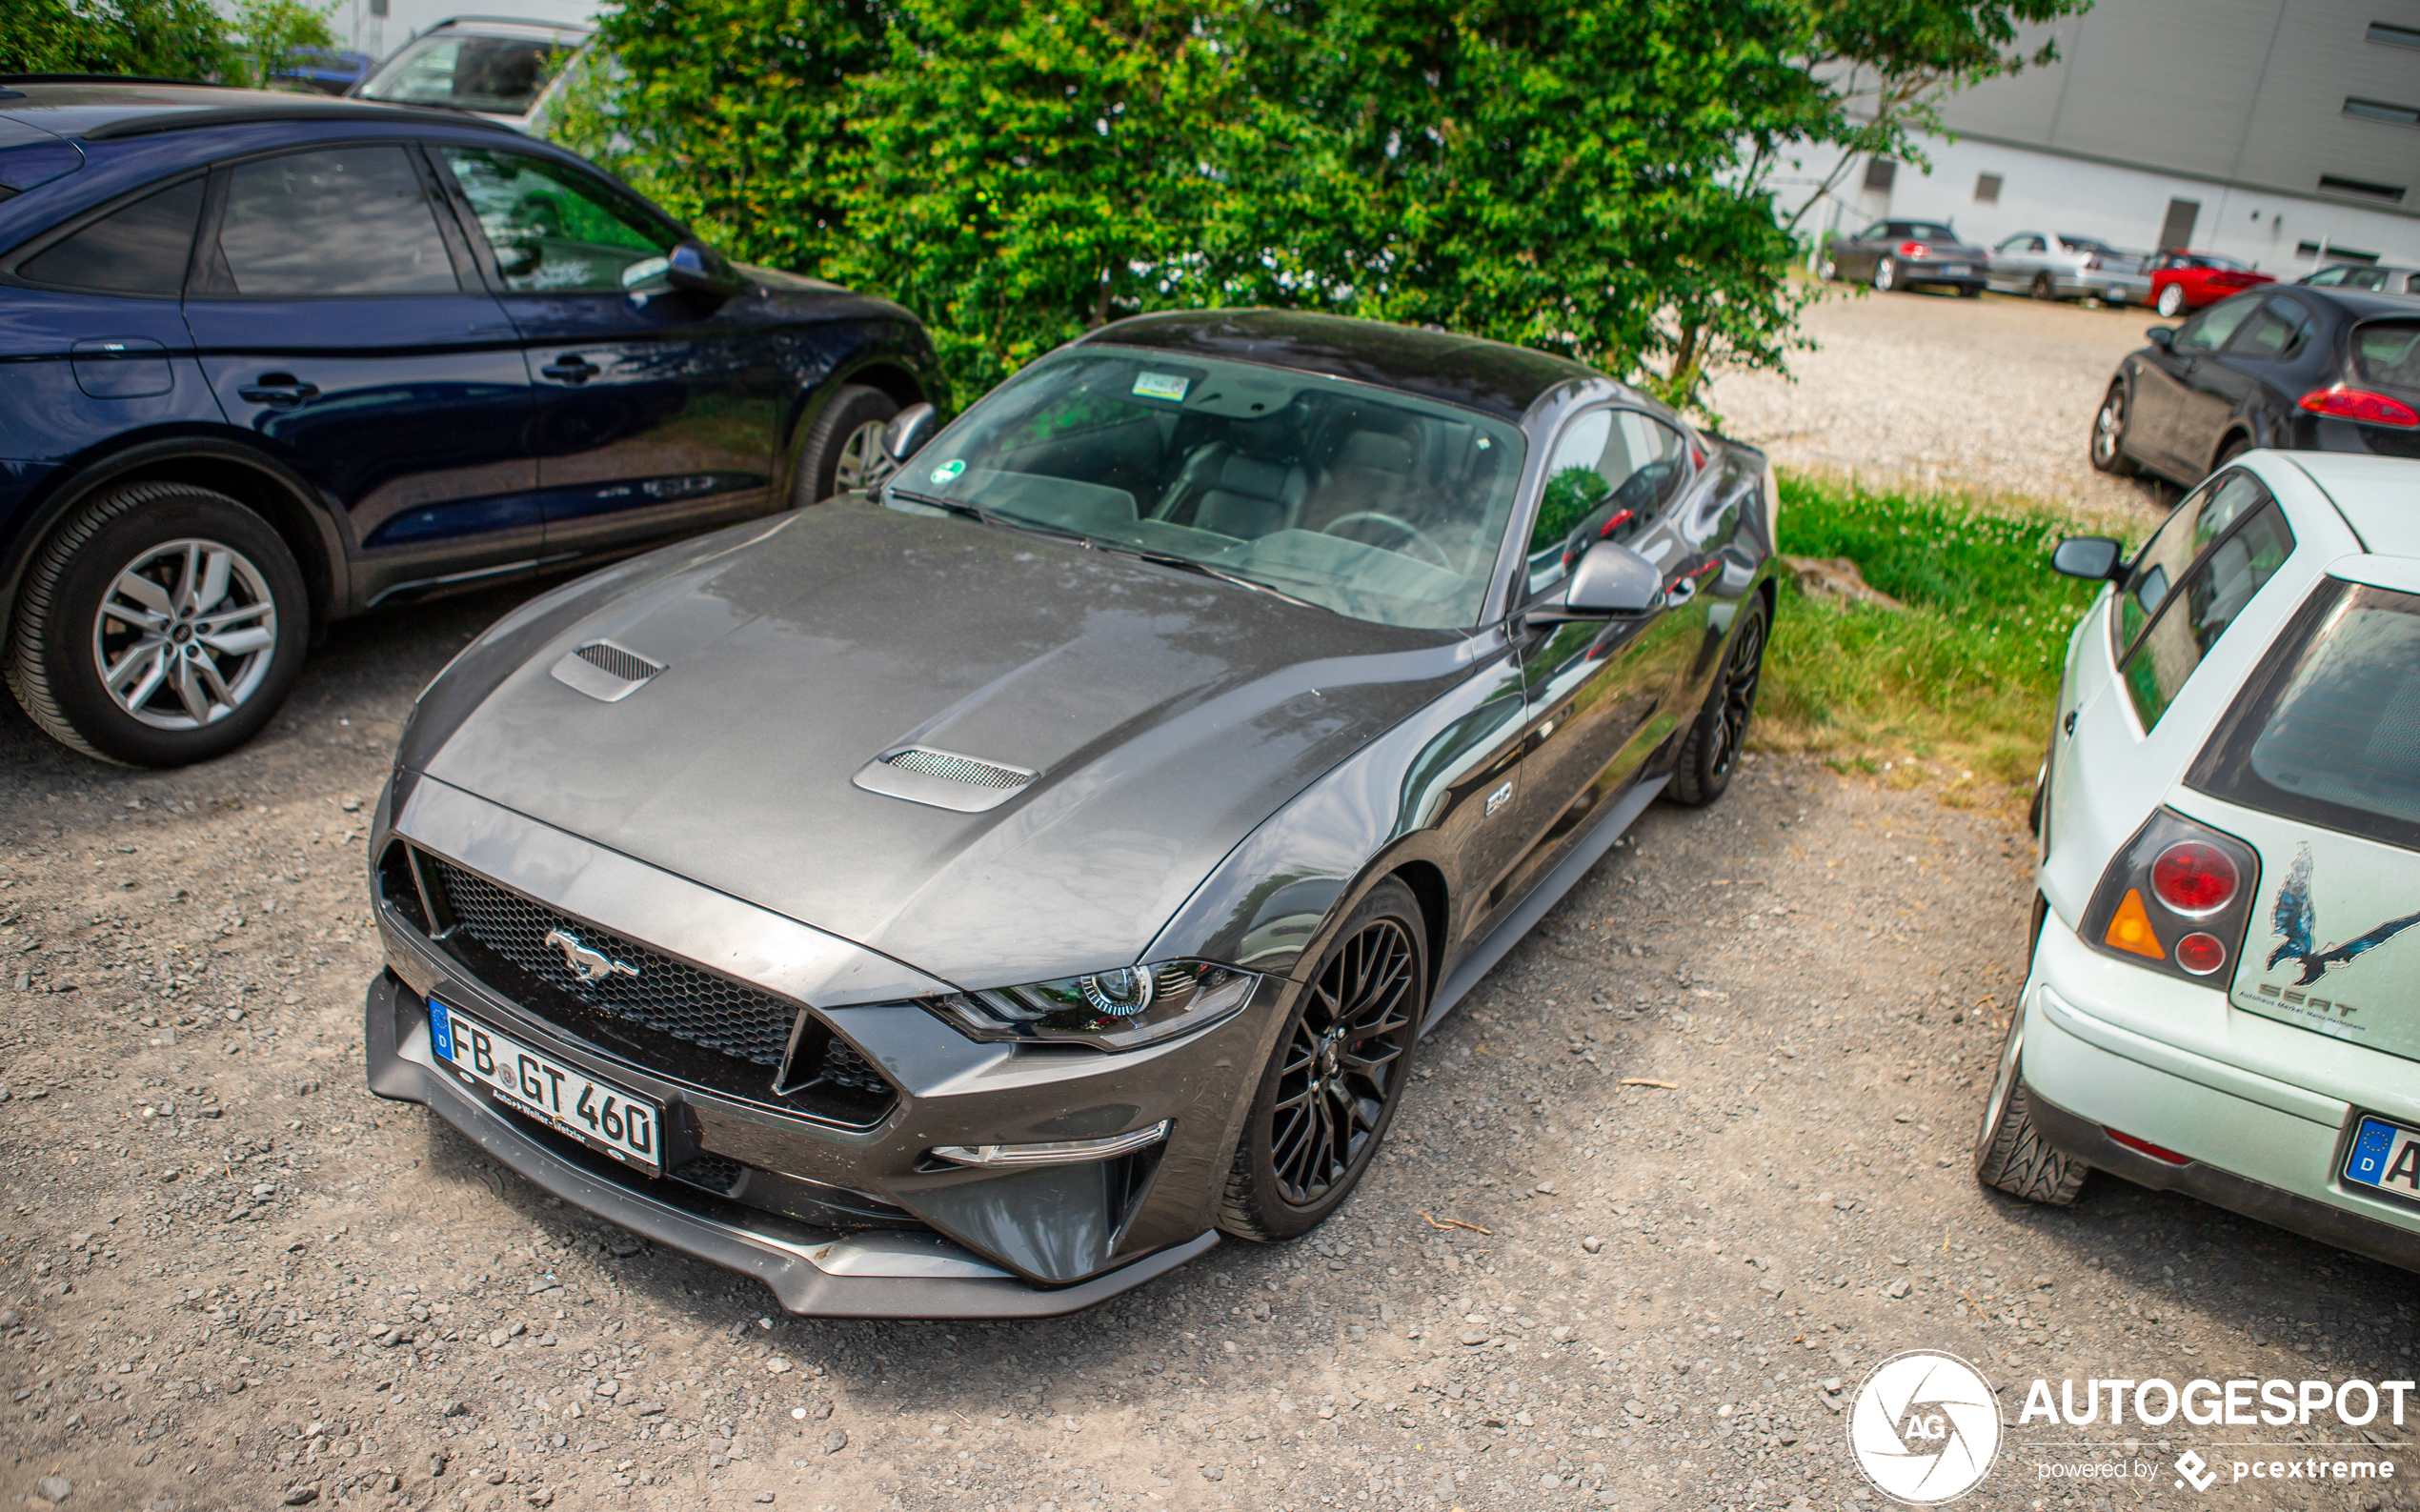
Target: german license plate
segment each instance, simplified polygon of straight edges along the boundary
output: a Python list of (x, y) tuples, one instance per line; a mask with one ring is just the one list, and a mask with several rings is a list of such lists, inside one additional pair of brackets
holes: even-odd
[(591, 1077), (530, 1048), (433, 998), (429, 1001), (433, 1046), (438, 1058), (452, 1067), (464, 1082), (488, 1088), (514, 1108), (653, 1176), (660, 1173), (661, 1105), (616, 1085)]
[(2410, 1200), (2420, 1201), (2420, 1132), (2378, 1118), (2364, 1116), (2347, 1159), (2343, 1175), (2347, 1181)]
[(1970, 269), (1966, 265), (1945, 265), (1941, 271), (1946, 275), (1963, 277), (1968, 274)]

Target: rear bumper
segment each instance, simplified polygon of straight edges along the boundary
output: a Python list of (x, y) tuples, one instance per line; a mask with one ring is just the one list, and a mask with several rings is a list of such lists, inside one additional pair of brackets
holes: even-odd
[(2148, 300), (2150, 292), (2148, 280), (2140, 276), (2085, 272), (2058, 275), (2057, 290), (2063, 296), (2096, 297), (2112, 304), (2140, 304)]
[(823, 1317), (1016, 1320), (1077, 1312), (1157, 1278), (1213, 1247), (1215, 1230), (1073, 1285), (1049, 1289), (1030, 1284), (938, 1234), (918, 1231), (821, 1229), (771, 1213), (618, 1170), (525, 1119), (500, 1112), (489, 1096), (464, 1088), (439, 1071), (430, 1045), (426, 1002), (389, 971), (372, 981), (365, 1003), (364, 1048), (370, 1090), (381, 1098), (425, 1105), (501, 1163), (547, 1192), (663, 1246), (757, 1279), (793, 1313)]

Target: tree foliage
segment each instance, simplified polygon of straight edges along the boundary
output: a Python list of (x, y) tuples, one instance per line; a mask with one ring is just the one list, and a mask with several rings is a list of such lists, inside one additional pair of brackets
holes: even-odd
[(333, 47), (325, 11), (292, 0), (241, 0), (232, 23), (207, 0), (7, 0), (7, 20), (0, 28), (0, 72), (110, 74), (242, 85), (265, 83), (295, 46)]
[(1812, 146), (1908, 157), (1945, 91), (2047, 57), (2018, 50), (2019, 28), (2081, 9), (2081, 0), (632, 0), (604, 23), (613, 66), (592, 71), (557, 133), (623, 172), (732, 251), (892, 294), (927, 318), (959, 393), (973, 393), (1087, 327), (1140, 310), (1207, 304), (1274, 304), (1440, 326), (1572, 354), (1692, 405), (1715, 370), (1785, 365), (1805, 294), (1788, 279), (1796, 227), (1775, 208), (1775, 175)]

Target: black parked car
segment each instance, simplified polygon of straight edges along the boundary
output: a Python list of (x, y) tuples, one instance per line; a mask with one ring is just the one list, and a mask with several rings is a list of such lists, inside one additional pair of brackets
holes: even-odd
[(2339, 451), (2420, 458), (2420, 301), (2398, 296), (2299, 286), (2254, 290), (2213, 305), (2178, 327), (2150, 327), (2150, 344), (2123, 359), (2093, 423), (2088, 452), (2094, 468), (2122, 475), (2141, 470), (2189, 487), (2241, 453), (2256, 448)]
[(1990, 254), (1985, 248), (1966, 244), (1946, 224), (1913, 220), (1877, 222), (1853, 237), (1832, 241), (1818, 271), (1824, 279), (1869, 280), (1877, 291), (1931, 286), (1954, 288), (1962, 297), (1977, 297), (1984, 292)]
[(453, 589), (604, 559), (674, 536), (819, 499), (861, 480), (885, 423), (902, 407), (938, 397), (929, 338), (905, 310), (809, 278), (730, 264), (648, 203), (572, 154), (467, 115), (305, 95), (108, 81), (0, 80), (0, 611), (10, 688), (43, 729), (86, 753), (131, 764), (176, 765), (231, 751), (267, 723), (293, 680), (313, 623)]

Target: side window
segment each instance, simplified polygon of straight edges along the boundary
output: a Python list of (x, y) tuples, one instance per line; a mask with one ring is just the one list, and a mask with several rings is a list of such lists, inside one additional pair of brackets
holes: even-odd
[(2236, 330), (2257, 307), (2256, 301), (2234, 300), (2215, 306), (2185, 324), (2174, 339), (2173, 346), (2176, 351), (2191, 353), (2214, 352), (2224, 346)]
[(205, 179), (197, 176), (151, 194), (117, 211), (22, 263), (16, 272), (29, 282), (97, 293), (175, 295), (182, 292), (204, 195)]
[(1687, 446), (1678, 432), (1650, 416), (1624, 410), (1598, 410), (1581, 415), (1566, 428), (1550, 457), (1537, 518), (1528, 546), (1528, 588), (1533, 595), (1559, 582), (1589, 544), (1601, 537), (1622, 538), (1671, 498), (1687, 475)]
[(2262, 306), (2252, 318), (2243, 323), (2228, 350), (2229, 355), (2261, 359), (2283, 358), (2297, 350), (2311, 327), (2310, 317), (2301, 305), (2287, 299), (2271, 299)]
[(513, 152), (448, 147), (439, 151), (469, 200), (508, 288), (516, 292), (620, 292), (664, 275), (666, 254), (678, 238), (677, 231), (635, 199), (555, 161)]
[(2269, 497), (2251, 474), (2236, 469), (2210, 482), (2183, 500), (2139, 554), (2120, 593), (2113, 621), (2114, 652), (2122, 655), (2157, 614), (2171, 590), (2205, 549), (2247, 511)]
[(2339, 285), (2344, 282), (2348, 270), (2342, 267), (2332, 267), (2312, 275), (2305, 281), (2309, 286), (2323, 287)]
[(1885, 239), (1888, 234), (1887, 223), (1877, 223), (1858, 233), (1856, 239), (1860, 241), (1872, 241)]
[(2355, 372), (2364, 383), (2387, 388), (2407, 390), (2420, 388), (2420, 322), (2384, 321), (2364, 324), (2356, 329), (2353, 341)]
[(460, 287), (422, 180), (404, 147), (384, 145), (313, 151), (239, 164), (227, 172), (228, 191), (218, 235), (213, 280), (243, 295), (331, 296), (454, 292)]
[(2122, 667), (2122, 677), (2146, 731), (2154, 727), (2201, 659), (2206, 656), (2244, 607), (2290, 554), (2295, 541), (2280, 509), (2266, 499), (2230, 532), (2217, 534), (2215, 544), (2197, 561)]
[(2373, 269), (2349, 270), (2342, 280), (2347, 287), (2367, 290), (2380, 290), (2384, 288), (2387, 274)]

